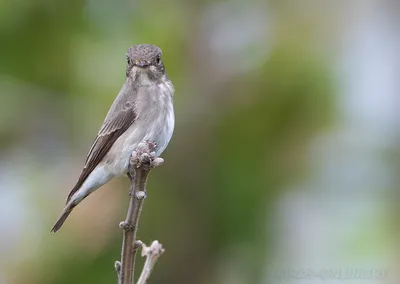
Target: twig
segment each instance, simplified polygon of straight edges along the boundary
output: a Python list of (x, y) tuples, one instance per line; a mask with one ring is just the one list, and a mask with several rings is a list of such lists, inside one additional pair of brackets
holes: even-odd
[(156, 240), (148, 247), (144, 244), (142, 244), (142, 254), (141, 252), (142, 257), (146, 257), (146, 260), (137, 284), (146, 284), (148, 279), (149, 278), (154, 266), (158, 259), (164, 252), (165, 251), (161, 244)]
[(132, 284), (134, 277), (134, 267), (137, 250), (142, 243), (136, 240), (136, 235), (143, 202), (146, 197), (146, 184), (148, 175), (151, 169), (162, 164), (163, 163), (163, 159), (156, 157), (153, 151), (155, 147), (154, 143), (147, 142), (145, 143), (140, 143), (136, 150), (132, 154), (130, 162), (130, 167), (128, 175), (131, 182), (131, 188), (129, 194), (131, 198), (126, 219), (120, 223), (120, 227), (123, 231), (123, 239), (121, 257), (121, 262), (117, 261), (115, 264), (119, 284)]

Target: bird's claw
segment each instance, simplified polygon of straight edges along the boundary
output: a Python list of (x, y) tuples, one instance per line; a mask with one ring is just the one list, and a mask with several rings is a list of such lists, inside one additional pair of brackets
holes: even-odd
[(163, 163), (163, 159), (156, 156), (155, 150), (157, 146), (155, 142), (154, 142), (146, 141), (148, 142), (144, 142), (140, 143), (135, 151), (133, 151), (131, 159), (131, 164), (136, 168), (143, 168), (147, 170), (150, 170), (155, 167), (160, 165)]

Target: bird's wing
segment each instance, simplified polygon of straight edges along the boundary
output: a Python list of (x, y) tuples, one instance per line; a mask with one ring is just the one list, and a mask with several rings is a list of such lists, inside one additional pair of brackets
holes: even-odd
[(70, 193), (67, 199), (67, 203), (71, 198), (79, 189), (90, 174), (105, 156), (108, 152), (114, 143), (134, 122), (136, 118), (135, 107), (135, 102), (137, 95), (137, 90), (135, 90), (126, 83), (125, 83), (110, 109), (97, 136), (90, 149), (82, 172), (76, 184)]

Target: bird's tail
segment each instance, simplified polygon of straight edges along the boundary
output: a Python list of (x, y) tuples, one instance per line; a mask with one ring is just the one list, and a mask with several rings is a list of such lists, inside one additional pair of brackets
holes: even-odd
[(57, 232), (61, 227), (72, 211), (75, 206), (74, 202), (68, 202), (68, 203), (64, 209), (63, 210), (60, 216), (51, 230), (51, 232)]
[[(107, 179), (103, 179), (103, 182), (99, 183), (100, 182), (90, 182), (87, 186), (86, 182), (78, 188), (79, 183), (75, 186), (69, 195), (67, 199), (67, 203), (60, 216), (55, 224), (51, 230), (51, 232), (57, 232), (61, 227), (72, 211), (77, 205), (94, 191), (109, 180), (110, 180), (112, 176), (107, 176)], [(93, 175), (96, 172), (92, 172)], [(95, 169), (95, 171), (99, 169)]]

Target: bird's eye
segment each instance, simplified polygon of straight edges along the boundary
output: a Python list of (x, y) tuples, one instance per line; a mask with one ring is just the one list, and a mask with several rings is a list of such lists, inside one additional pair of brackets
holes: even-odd
[(128, 56), (127, 58), (127, 64), (130, 65), (131, 65), (131, 60)]
[(156, 58), (156, 63), (159, 64), (160, 64), (161, 60), (161, 58), (159, 54)]

